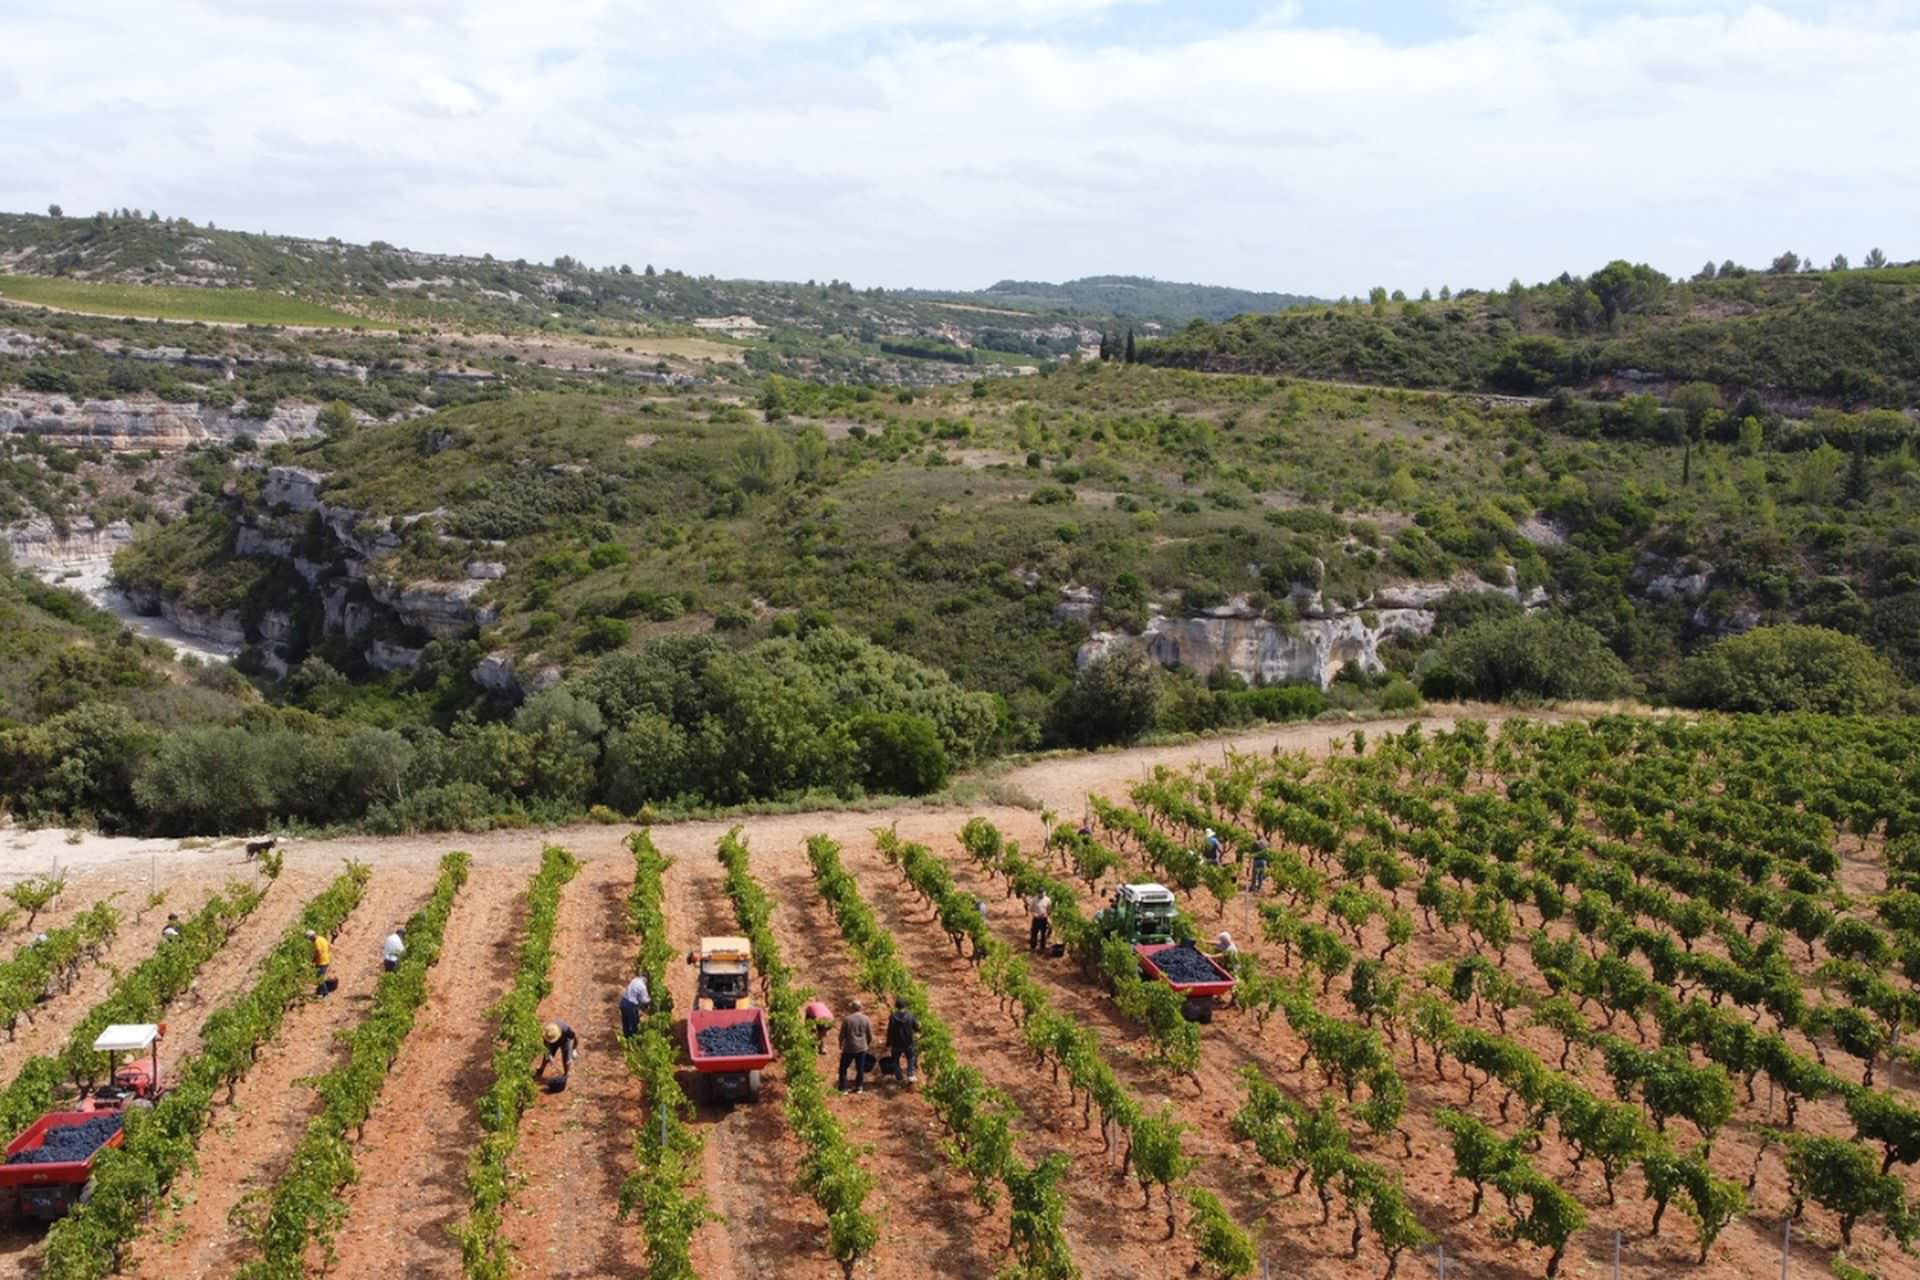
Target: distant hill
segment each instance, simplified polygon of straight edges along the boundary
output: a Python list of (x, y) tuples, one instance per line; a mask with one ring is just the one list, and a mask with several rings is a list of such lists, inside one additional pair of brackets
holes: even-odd
[(910, 296), (940, 297), (1017, 310), (1053, 310), (1106, 314), (1125, 319), (1158, 321), (1175, 327), (1195, 319), (1222, 320), (1239, 314), (1268, 314), (1318, 303), (1318, 299), (1303, 295), (1251, 291), (1228, 287), (1164, 281), (1139, 276), (1101, 275), (1057, 283), (1005, 279), (974, 293), (955, 294), (908, 290)]
[[(509, 332), (539, 330), (610, 335), (639, 330), (695, 332), (751, 340), (767, 368), (832, 380), (892, 380), (914, 371), (959, 365), (1016, 364), (1072, 353), (1093, 342), (1114, 317), (971, 312), (915, 295), (830, 281), (801, 283), (719, 279), (641, 262), (594, 266), (563, 255), (548, 263), (424, 252), (375, 241), (365, 244), (244, 232), (125, 211), (77, 218), (0, 213), (0, 278), (15, 277), (2, 292), (24, 300), (107, 314), (159, 315), (184, 320), (217, 318), (181, 300), (183, 290), (223, 291), (220, 319), (242, 304), (275, 323), (324, 323), (290, 305), (327, 308), (375, 326), (435, 325)], [(82, 299), (113, 296), (109, 286), (142, 286), (149, 291), (118, 306), (87, 304)], [(236, 296), (255, 290), (288, 301)]]
[(1675, 281), (1648, 267), (1616, 262), (1585, 277), (1566, 276), (1531, 287), (1416, 301), (1386, 298), (1199, 324), (1139, 348), (1142, 363), (1223, 372), (1253, 372), (1388, 385), (1546, 395), (1559, 388), (1661, 389), (1697, 379), (1731, 392), (1751, 391), (1786, 409), (1805, 401), (1855, 406), (1903, 407), (1920, 403), (1920, 272), (1900, 267), (1823, 272), (1743, 273), (1730, 278)]

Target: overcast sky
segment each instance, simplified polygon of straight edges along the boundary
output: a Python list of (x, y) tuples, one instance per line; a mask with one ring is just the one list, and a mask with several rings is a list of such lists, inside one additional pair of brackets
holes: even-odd
[(1824, 261), (1881, 246), (1896, 259), (1920, 258), (1920, 2), (1396, 0), (723, 0), (0, 0), (0, 208), (78, 212), (129, 205), (228, 226), (511, 257), (670, 266), (701, 274), (950, 287), (1111, 272), (1331, 295), (1388, 287), (1490, 286), (1591, 269), (1619, 255), (1687, 273), (1709, 258), (1762, 263), (1786, 248)]

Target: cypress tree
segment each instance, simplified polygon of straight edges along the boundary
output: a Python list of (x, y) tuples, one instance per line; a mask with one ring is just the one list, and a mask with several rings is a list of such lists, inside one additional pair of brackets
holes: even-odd
[(1136, 360), (1136, 348), (1134, 331), (1129, 329), (1125, 338), (1124, 357), (1125, 364), (1133, 364)]

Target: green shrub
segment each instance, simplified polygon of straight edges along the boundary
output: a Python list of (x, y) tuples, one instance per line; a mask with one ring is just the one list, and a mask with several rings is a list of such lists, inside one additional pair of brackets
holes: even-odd
[(1420, 691), (1403, 676), (1395, 674), (1379, 692), (1379, 705), (1381, 710), (1393, 712), (1408, 712), (1420, 710), (1424, 704)]
[(1893, 668), (1859, 639), (1823, 628), (1796, 624), (1762, 628), (1721, 640), (1683, 662), (1672, 695), (1683, 706), (1747, 712), (1807, 711), (1835, 714), (1861, 714), (1898, 710), (1904, 693)]
[(378, 834), (407, 834), (424, 831), (484, 831), (492, 828), (494, 815), (502, 808), (503, 800), (482, 786), (469, 782), (454, 782), (425, 788), (402, 799), (377, 805), (368, 810), (364, 821), (368, 829)]
[(1310, 719), (1320, 714), (1326, 707), (1325, 697), (1318, 688), (1304, 683), (1256, 688), (1232, 695), (1236, 704), (1246, 709), (1250, 718), (1270, 722)]
[(1633, 678), (1596, 630), (1572, 619), (1554, 615), (1536, 614), (1478, 622), (1450, 638), (1437, 649), (1435, 662), (1423, 676), (1421, 691), (1428, 698), (1470, 697), (1496, 701), (1535, 699), (1608, 699), (1629, 696), (1636, 690)]
[(581, 635), (579, 647), (582, 651), (595, 653), (612, 651), (624, 648), (631, 642), (632, 634), (631, 626), (621, 618), (601, 617), (591, 621)]
[(863, 714), (852, 719), (847, 727), (859, 753), (866, 788), (869, 792), (906, 795), (925, 795), (939, 790), (948, 780), (948, 762), (934, 723), (927, 717), (904, 712)]
[(1145, 656), (1135, 651), (1121, 651), (1095, 659), (1080, 669), (1071, 685), (1055, 700), (1049, 732), (1056, 741), (1087, 747), (1132, 741), (1154, 725), (1160, 701), (1157, 670)]

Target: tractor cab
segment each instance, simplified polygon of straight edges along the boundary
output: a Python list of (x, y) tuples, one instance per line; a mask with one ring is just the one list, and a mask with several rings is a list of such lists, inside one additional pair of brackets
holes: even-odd
[(1115, 891), (1109, 905), (1096, 916), (1096, 924), (1103, 935), (1116, 936), (1135, 945), (1173, 942), (1176, 905), (1173, 893), (1158, 883), (1121, 884)]
[(698, 964), (694, 1008), (727, 1009), (752, 1006), (749, 993), (751, 947), (747, 938), (734, 936), (702, 937), (697, 953), (688, 960)]

